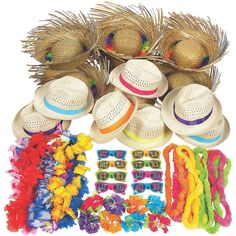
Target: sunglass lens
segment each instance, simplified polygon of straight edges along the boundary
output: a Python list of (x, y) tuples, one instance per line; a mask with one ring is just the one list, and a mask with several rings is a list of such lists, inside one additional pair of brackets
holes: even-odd
[(149, 156), (152, 158), (159, 158), (159, 151), (155, 150), (151, 150), (150, 152), (149, 150)]
[(125, 181), (126, 177), (126, 176), (125, 172), (115, 172), (114, 175), (114, 179), (118, 181)]
[(163, 184), (159, 182), (153, 182), (155, 183), (151, 183), (151, 190), (154, 192), (162, 192)]
[(126, 168), (126, 162), (124, 161), (115, 161), (115, 167), (119, 169), (123, 169)]
[(145, 172), (141, 171), (133, 171), (133, 173), (132, 173), (135, 180), (143, 180), (145, 177)]
[(134, 158), (138, 159), (143, 157), (144, 153), (142, 150), (137, 150), (132, 152), (133, 158)]
[(159, 182), (162, 178), (163, 173), (159, 171), (152, 171), (151, 173), (150, 171), (150, 176), (152, 180), (159, 180)]
[(107, 150), (99, 150), (98, 153), (98, 157), (103, 158), (107, 158), (109, 155), (109, 151)]
[(124, 193), (126, 189), (127, 186), (124, 184), (118, 183), (113, 185), (113, 190), (117, 193)]
[(104, 181), (108, 179), (109, 175), (109, 173), (107, 172), (101, 172), (97, 173), (98, 180)]
[(99, 192), (104, 192), (108, 190), (108, 185), (105, 183), (96, 183), (95, 187), (96, 185), (96, 190), (99, 194)]
[(144, 161), (140, 160), (138, 161), (133, 161), (132, 163), (134, 168), (137, 169), (142, 169), (144, 166)]
[(109, 161), (101, 161), (99, 162), (98, 163), (98, 168), (101, 169), (107, 169), (109, 166)]
[(160, 167), (161, 162), (157, 160), (150, 160), (150, 164), (151, 168), (155, 169), (159, 169)]
[(141, 193), (145, 191), (145, 184), (141, 183), (135, 183), (134, 185), (133, 183), (133, 188), (134, 192), (139, 193)]
[(124, 158), (126, 155), (126, 151), (120, 150), (116, 150), (114, 153), (115, 157), (118, 158)]

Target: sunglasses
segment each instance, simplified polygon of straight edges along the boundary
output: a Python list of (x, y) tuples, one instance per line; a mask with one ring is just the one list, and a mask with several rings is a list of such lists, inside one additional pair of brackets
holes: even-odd
[(121, 194), (125, 194), (126, 188), (127, 188), (127, 184), (119, 183), (109, 183), (101, 182), (97, 182), (96, 184), (95, 182), (95, 187), (97, 192), (100, 193), (107, 192), (105, 191), (111, 190), (115, 192), (116, 193)]
[(132, 155), (134, 159), (139, 159), (145, 157), (149, 157), (155, 159), (159, 158), (160, 156), (160, 151), (156, 150), (145, 151), (141, 150), (134, 150), (136, 151), (132, 151)]
[(109, 179), (110, 178), (115, 179), (117, 181), (121, 181), (125, 182), (126, 180), (127, 172), (118, 171), (116, 172), (112, 172), (100, 171), (102, 172), (97, 172), (96, 174), (98, 182), (99, 181), (105, 181)]
[(142, 193), (146, 190), (152, 190), (150, 191), (157, 193), (155, 192), (159, 192), (162, 193), (163, 191), (163, 183), (159, 182), (155, 182), (151, 183), (133, 183), (132, 186), (134, 193), (135, 194)]
[(124, 160), (125, 157), (127, 153), (125, 150), (97, 150), (97, 155), (99, 160), (107, 158), (110, 156), (115, 157), (115, 158)]
[(98, 161), (97, 164), (99, 169), (108, 169), (110, 167), (114, 167), (118, 169), (125, 169), (127, 164), (127, 161), (122, 160), (119, 160), (115, 161)]
[(146, 178), (150, 178), (155, 181), (160, 181), (162, 180), (163, 172), (161, 171), (145, 171), (139, 170), (135, 170), (131, 172), (133, 173), (132, 174), (135, 182), (138, 181), (142, 180)]
[(134, 160), (133, 162), (132, 160), (132, 165), (134, 169), (141, 169), (145, 167), (151, 167), (153, 169), (160, 169), (161, 167), (161, 161), (159, 160)]

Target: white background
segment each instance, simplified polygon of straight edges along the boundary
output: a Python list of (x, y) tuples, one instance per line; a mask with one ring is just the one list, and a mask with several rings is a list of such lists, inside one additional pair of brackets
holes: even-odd
[[(31, 101), (33, 97), (36, 84), (29, 77), (28, 69), (25, 65), (35, 63), (29, 56), (21, 52), (21, 40), (26, 38), (27, 32), (39, 24), (39, 20), (47, 19), (47, 14), (52, 13), (56, 10), (70, 10), (76, 13), (81, 10), (86, 13), (92, 7), (97, 3), (101, 3), (101, 1), (95, 0), (88, 0), (84, 1), (74, 0), (42, 0), (38, 1), (26, 0), (9, 0), (0, 2), (0, 19), (1, 28), (0, 42), (1, 63), (0, 69), (1, 73), (0, 78), (1, 85), (0, 94), (1, 109), (0, 128), (1, 133), (0, 144), (1, 151), (0, 174), (0, 235), (23, 235), (20, 233), (11, 233), (6, 230), (6, 219), (4, 211), (4, 207), (9, 200), (8, 198), (11, 193), (10, 184), (10, 178), (6, 171), (10, 168), (8, 147), (13, 143), (14, 139), (11, 128), (12, 121), (17, 111), (23, 106)], [(216, 94), (222, 103), (224, 115), (228, 118), (231, 126), (231, 133), (229, 139), (219, 147), (233, 162), (233, 167), (230, 175), (229, 184), (227, 188), (227, 198), (231, 206), (232, 213), (234, 218), (236, 211), (236, 203), (235, 199), (236, 195), (235, 178), (236, 180), (235, 155), (235, 122), (236, 118), (235, 113), (236, 88), (235, 77), (235, 62), (236, 42), (235, 23), (236, 19), (235, 12), (234, 1), (215, 1), (199, 0), (195, 1), (183, 0), (148, 0), (143, 3), (148, 7), (159, 8), (163, 8), (165, 14), (172, 11), (189, 13), (203, 17), (209, 16), (213, 23), (219, 24), (228, 34), (230, 42), (229, 52), (218, 65), (221, 73), (222, 73), (221, 82)], [(106, 145), (94, 145), (94, 149), (88, 153), (88, 165), (93, 169), (88, 175), (90, 182), (89, 186), (92, 194), (94, 190), (93, 186), (95, 178), (96, 164), (95, 166), (96, 159), (95, 150), (100, 148), (115, 149), (126, 148), (117, 142), (116, 140)], [(200, 230), (189, 231), (180, 224), (172, 223), (170, 230), (169, 235), (200, 235), (208, 235), (204, 231)], [(71, 127), (73, 133), (84, 132), (88, 134), (92, 119), (89, 115), (87, 117), (74, 121)], [(66, 233), (71, 235), (86, 234), (79, 231), (79, 227), (76, 226), (70, 229), (57, 231), (54, 235), (65, 235)], [(234, 220), (229, 228), (222, 228), (217, 235), (232, 235), (235, 222)], [(138, 1), (130, 0), (118, 0), (122, 4), (138, 4)], [(174, 136), (171, 141), (180, 144), (185, 143)], [(151, 231), (143, 231), (136, 233), (137, 236), (145, 233), (151, 234)], [(48, 235), (39, 231), (37, 235)], [(98, 235), (105, 235), (102, 229)]]

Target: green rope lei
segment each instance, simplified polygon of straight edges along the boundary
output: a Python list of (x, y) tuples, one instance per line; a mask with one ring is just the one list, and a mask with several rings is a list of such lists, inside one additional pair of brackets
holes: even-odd
[[(221, 216), (223, 216), (223, 210), (221, 209), (221, 205), (220, 196), (219, 192), (216, 192), (216, 196), (215, 200), (213, 204), (215, 209), (219, 214)], [(226, 187), (228, 183), (228, 178), (229, 174), (232, 164), (231, 160), (229, 158), (227, 161), (227, 164), (224, 170), (224, 187)], [(215, 234), (220, 228), (220, 224), (217, 222), (214, 223), (216, 224), (206, 230), (208, 231), (206, 232), (213, 234)], [(214, 168), (216, 177), (218, 177), (218, 167), (217, 169), (220, 160), (219, 158), (214, 161)]]
[[(214, 222), (214, 210), (212, 206), (212, 200), (211, 195), (210, 184), (208, 176), (208, 168), (207, 164), (208, 158), (208, 154), (207, 150), (199, 147), (193, 150), (198, 170), (200, 171), (199, 179), (203, 182), (204, 189), (200, 197), (201, 204), (199, 214), (199, 227), (204, 229), (206, 230), (210, 229), (212, 225)], [(202, 158), (201, 158), (199, 154), (202, 154)]]

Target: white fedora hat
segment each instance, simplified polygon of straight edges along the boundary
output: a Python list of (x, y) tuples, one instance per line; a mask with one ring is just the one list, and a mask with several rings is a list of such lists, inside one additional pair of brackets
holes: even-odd
[(118, 137), (117, 139), (123, 144), (131, 148), (136, 149), (149, 149), (161, 146), (168, 142), (171, 137), (173, 133), (164, 123), (161, 116), (161, 112), (158, 108), (151, 105), (147, 105), (142, 108), (136, 112), (136, 113), (128, 125)]
[(196, 135), (201, 134), (208, 130), (217, 122), (221, 119), (222, 115), (222, 110), (221, 105), (218, 99), (214, 96), (212, 91), (206, 87), (198, 84), (192, 84), (175, 89), (168, 94), (165, 98), (162, 105), (162, 116), (165, 123), (172, 131), (180, 135)]
[(168, 87), (168, 82), (166, 78), (163, 73), (159, 70), (155, 64), (147, 60), (141, 59), (131, 59), (112, 70), (109, 76), (109, 80), (114, 86), (127, 93), (133, 95), (140, 97), (151, 98), (159, 97), (163, 95), (167, 91)]
[(35, 94), (34, 101), (34, 105), (36, 110), (41, 114), (47, 117), (54, 119), (72, 120), (84, 116), (90, 112), (94, 104), (94, 99), (92, 93), (84, 82), (72, 76), (64, 76), (64, 77), (49, 82), (43, 85), (37, 89)]
[(95, 120), (91, 127), (90, 133), (93, 140), (98, 143), (105, 143), (110, 141), (114, 138), (118, 136), (127, 125), (134, 115), (136, 111), (138, 106), (138, 102), (136, 97), (132, 96), (126, 96), (120, 91), (115, 91), (105, 95), (98, 100), (95, 105), (92, 114)]
[(20, 110), (15, 117), (13, 121), (12, 127), (14, 135), (17, 138), (29, 137), (36, 133), (40, 132), (44, 132), (46, 134), (51, 134), (55, 132), (59, 123), (61, 123), (62, 127), (64, 130), (69, 128), (71, 121), (58, 120), (47, 118), (38, 113), (34, 108), (33, 103), (34, 102), (31, 102)]
[(229, 135), (230, 131), (230, 128), (228, 120), (223, 116), (222, 117), (217, 123), (215, 123), (213, 127), (212, 127), (204, 133), (200, 135), (184, 136), (177, 135), (180, 137), (180, 138), (189, 143), (195, 146), (209, 148), (214, 147), (225, 141)]

